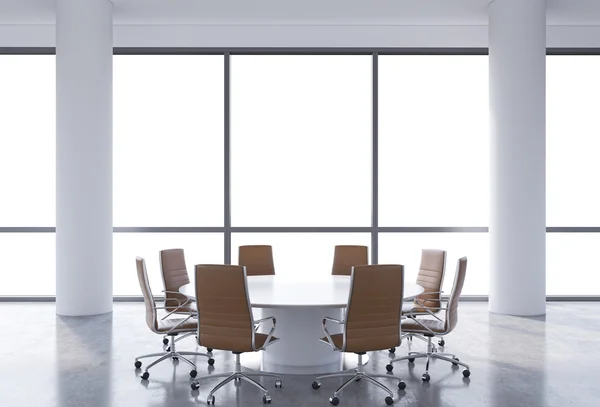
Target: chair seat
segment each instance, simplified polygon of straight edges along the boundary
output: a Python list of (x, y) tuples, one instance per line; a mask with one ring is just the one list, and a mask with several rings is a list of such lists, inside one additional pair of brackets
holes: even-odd
[[(268, 336), (267, 334), (257, 333), (255, 333), (255, 345), (256, 349), (259, 349), (263, 347)], [(278, 338), (274, 336), (272, 336), (270, 342), (274, 341), (279, 339)]]
[(185, 306), (180, 307), (173, 313), (178, 314), (187, 314), (191, 313), (196, 314), (198, 313), (197, 308), (195, 300), (194, 302), (190, 302)]
[(425, 328), (425, 327), (429, 328), (432, 332), (441, 334), (446, 333), (445, 323), (434, 319), (419, 319), (419, 323), (414, 320), (409, 318), (401, 321), (401, 331), (408, 333), (421, 333), (425, 334), (432, 333)]
[[(172, 329), (187, 318), (167, 318), (162, 320), (158, 320), (157, 332), (161, 333), (165, 333)], [(194, 331), (198, 329), (198, 323), (197, 319), (193, 318), (189, 318), (189, 319), (176, 328), (172, 333), (189, 332)]]
[[(342, 349), (343, 343), (343, 334), (334, 334), (330, 335), (332, 340), (334, 344), (337, 349)], [(327, 337), (322, 337), (321, 340), (327, 343), (329, 343)]]

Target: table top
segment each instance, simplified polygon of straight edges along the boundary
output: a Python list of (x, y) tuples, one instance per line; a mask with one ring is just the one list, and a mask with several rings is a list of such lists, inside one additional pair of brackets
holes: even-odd
[[(267, 276), (247, 276), (248, 289), (251, 305), (258, 308), (314, 307), (322, 307), (341, 308), (347, 305), (350, 287), (350, 276), (331, 275), (303, 277), (295, 276), (269, 275)], [(424, 292), (424, 288), (414, 283), (404, 282), (404, 299), (409, 300)], [(183, 285), (179, 291), (190, 298), (195, 298), (195, 285), (193, 280), (190, 284)]]

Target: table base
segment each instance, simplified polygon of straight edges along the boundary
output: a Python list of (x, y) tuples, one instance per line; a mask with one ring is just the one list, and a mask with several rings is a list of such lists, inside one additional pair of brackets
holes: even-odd
[[(262, 352), (249, 352), (241, 355), (241, 365), (248, 369), (280, 374), (303, 375), (313, 375), (333, 373), (356, 368), (358, 361), (358, 356), (352, 353), (343, 353), (335, 352), (341, 357), (339, 362), (326, 365), (314, 366), (292, 366), (280, 365), (272, 363), (264, 363)], [(369, 359), (369, 355), (363, 355), (363, 364), (367, 363)]]

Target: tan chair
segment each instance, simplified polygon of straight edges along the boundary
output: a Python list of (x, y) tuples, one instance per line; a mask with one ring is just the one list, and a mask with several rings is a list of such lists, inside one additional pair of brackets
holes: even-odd
[(207, 357), (209, 365), (214, 365), (214, 360), (211, 353), (189, 352), (177, 352), (175, 346), (175, 337), (178, 335), (196, 331), (198, 327), (197, 321), (190, 312), (187, 317), (169, 318), (158, 319), (157, 311), (161, 309), (166, 311), (166, 307), (158, 307), (153, 296), (149, 282), (146, 267), (145, 260), (137, 256), (136, 261), (137, 273), (140, 286), (144, 299), (146, 314), (146, 322), (149, 328), (152, 332), (170, 337), (171, 341), (169, 350), (163, 352), (144, 355), (140, 356), (135, 359), (135, 366), (138, 370), (142, 365), (140, 359), (150, 357), (159, 357), (148, 365), (142, 375), (142, 379), (146, 380), (150, 377), (148, 370), (155, 365), (167, 359), (181, 359), (193, 367), (190, 373), (191, 378), (197, 375), (196, 365), (184, 356), (200, 356)]
[(246, 276), (275, 275), (275, 270), (271, 245), (247, 245), (245, 246), (240, 246), (239, 248), (238, 265), (246, 267)]
[[(400, 322), (403, 294), (403, 278), (404, 270), (402, 265), (369, 265), (353, 267), (350, 292), (346, 310), (346, 317), (344, 322), (331, 318), (323, 318), (323, 329), (326, 336), (319, 340), (331, 346), (334, 351), (347, 352), (352, 352), (358, 355), (358, 366), (354, 371), (331, 374), (318, 377), (312, 384), (313, 389), (318, 389), (321, 385), (321, 380), (326, 378), (341, 377), (351, 377), (335, 391), (329, 400), (331, 404), (335, 405), (339, 404), (339, 393), (350, 384), (360, 379), (364, 379), (386, 391), (388, 395), (385, 399), (386, 404), (390, 405), (394, 403), (394, 392), (373, 378), (377, 377), (398, 379), (398, 389), (403, 390), (406, 386), (403, 381), (390, 374), (386, 375), (367, 375), (363, 369), (362, 357), (366, 352), (381, 350), (400, 345), (401, 341), (400, 328)], [(332, 335), (328, 332), (327, 321), (335, 322), (341, 325), (342, 333)]]
[[(273, 336), (276, 325), (275, 317), (269, 317), (254, 321), (248, 295), (246, 272), (245, 267), (232, 265), (196, 265), (196, 290), (197, 306), (199, 314), (198, 339), (199, 345), (216, 349), (231, 351), (235, 356), (235, 371), (227, 373), (213, 374), (194, 380), (191, 384), (192, 390), (197, 390), (199, 386), (199, 380), (226, 377), (213, 388), (207, 398), (207, 404), (211, 405), (215, 403), (214, 393), (223, 386), (232, 381), (239, 382), (243, 380), (261, 389), (263, 393), (263, 403), (271, 403), (271, 397), (266, 388), (254, 380), (249, 376), (268, 376), (276, 378), (275, 387), (280, 389), (282, 382), (278, 375), (260, 372), (241, 373), (240, 354), (246, 352), (253, 352), (262, 350), (279, 340)], [(257, 324), (270, 320), (273, 324), (268, 334), (257, 333), (255, 329)]]
[[(432, 343), (432, 338), (437, 337), (444, 336), (452, 332), (458, 321), (458, 307), (459, 299), (464, 283), (466, 272), (467, 262), (467, 258), (464, 257), (458, 260), (456, 273), (452, 290), (446, 307), (441, 307), (441, 303), (439, 309), (445, 311), (445, 317), (443, 320), (436, 316), (434, 312), (429, 312), (430, 319), (417, 318), (417, 315), (408, 315), (407, 319), (401, 323), (402, 331), (410, 333), (424, 335), (428, 340), (427, 352), (423, 353), (415, 352), (411, 352), (406, 356), (394, 359), (385, 367), (389, 373), (394, 369), (392, 363), (403, 360), (408, 360), (410, 364), (417, 358), (426, 358), (426, 370), (421, 379), (426, 382), (430, 381), (429, 368), (430, 359), (440, 359), (451, 363), (455, 366), (460, 365), (466, 368), (463, 372), (464, 377), (469, 377), (470, 373), (469, 366), (458, 359), (454, 354), (442, 353), (437, 353)], [(424, 302), (419, 304), (425, 306)]]
[[(446, 251), (434, 249), (423, 249), (422, 252), (420, 265), (416, 283), (424, 288), (424, 292), (415, 298), (415, 301), (404, 303), (402, 313), (404, 317), (410, 314), (414, 316), (427, 316), (431, 312), (438, 313), (441, 301), (442, 286), (444, 277), (446, 260)], [(416, 334), (403, 333), (402, 338), (406, 338), (411, 342), (414, 336), (426, 342), (429, 341), (423, 336)], [(445, 341), (441, 338), (439, 345), (444, 347)], [(390, 348), (389, 353), (395, 353), (396, 348)]]
[[(195, 302), (179, 292), (180, 287), (190, 283), (183, 249), (170, 249), (160, 251), (159, 257), (161, 268), (161, 272), (164, 288), (166, 310), (171, 313), (180, 314), (197, 314)], [(176, 339), (176, 342), (189, 336), (195, 335), (195, 331), (181, 336)], [(162, 341), (166, 346), (169, 342), (169, 339), (165, 336)], [(208, 348), (208, 352), (213, 351)]]
[(368, 249), (366, 246), (346, 245), (335, 246), (333, 266), (332, 269), (332, 275), (345, 275), (350, 276), (352, 271), (352, 266), (357, 266), (368, 265)]

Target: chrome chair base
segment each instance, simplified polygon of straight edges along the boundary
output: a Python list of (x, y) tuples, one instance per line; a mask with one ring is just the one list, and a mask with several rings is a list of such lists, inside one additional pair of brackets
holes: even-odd
[(385, 391), (388, 395), (385, 399), (386, 404), (391, 405), (395, 402), (394, 393), (389, 388), (374, 378), (398, 379), (398, 388), (403, 391), (407, 385), (400, 379), (391, 374), (377, 374), (369, 375), (363, 371), (364, 366), (362, 360), (362, 354), (358, 354), (358, 364), (357, 368), (350, 371), (319, 376), (312, 384), (313, 389), (317, 389), (321, 387), (321, 380), (323, 379), (341, 377), (349, 377), (333, 394), (329, 400), (332, 405), (336, 405), (339, 403), (339, 399), (338, 395), (349, 385), (354, 382), (363, 379), (370, 383), (375, 385)]
[(213, 374), (197, 378), (191, 384), (191, 390), (198, 390), (200, 380), (216, 378), (226, 378), (218, 383), (209, 393), (207, 397), (207, 404), (210, 405), (215, 403), (215, 398), (214, 394), (222, 387), (233, 380), (237, 384), (241, 384), (242, 381), (248, 382), (258, 388), (263, 392), (263, 404), (270, 404), (272, 400), (271, 396), (266, 388), (250, 377), (256, 376), (275, 377), (275, 388), (282, 388), (282, 381), (279, 375), (265, 372), (246, 372), (242, 373), (241, 369), (240, 354), (235, 352), (236, 359), (235, 366), (235, 371), (226, 373)]
[(407, 360), (411, 363), (418, 358), (426, 358), (426, 369), (422, 376), (422, 380), (426, 382), (430, 382), (429, 367), (430, 361), (433, 359), (443, 360), (453, 364), (455, 366), (459, 365), (464, 367), (463, 376), (468, 378), (470, 375), (470, 369), (468, 365), (460, 361), (454, 354), (446, 353), (438, 353), (436, 348), (432, 341), (432, 336), (427, 336), (427, 352), (409, 352), (407, 356), (400, 357), (392, 359), (386, 367), (387, 372), (391, 372), (393, 369), (393, 363), (398, 361)]
[(168, 335), (170, 338), (170, 346), (163, 352), (148, 354), (136, 357), (135, 362), (135, 366), (138, 370), (142, 365), (141, 359), (151, 357), (158, 357), (158, 358), (146, 366), (145, 370), (140, 377), (144, 380), (149, 379), (149, 374), (148, 370), (157, 364), (167, 359), (182, 360), (187, 363), (192, 367), (189, 375), (194, 378), (197, 374), (196, 365), (189, 359), (185, 356), (200, 356), (207, 357), (209, 366), (214, 364), (211, 352), (206, 353), (185, 351), (179, 352), (176, 349), (176, 335)]

